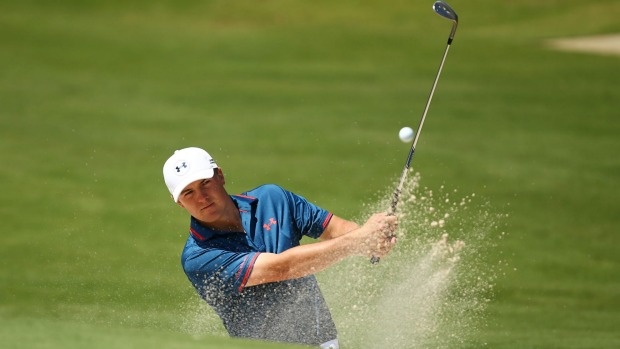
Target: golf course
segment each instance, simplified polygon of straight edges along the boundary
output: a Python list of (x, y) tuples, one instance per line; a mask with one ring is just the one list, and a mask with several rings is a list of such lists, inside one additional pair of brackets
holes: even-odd
[[(225, 173), (227, 191), (233, 195), (273, 182), (340, 216), (361, 223), (373, 211), (382, 210), (403, 169), (411, 145), (398, 139), (401, 127), (417, 128), (445, 49), (452, 23), (433, 12), (433, 1), (135, 0), (0, 1), (0, 259), (0, 349), (134, 348), (291, 349), (303, 346), (228, 338), (219, 318), (198, 296), (181, 268), (180, 255), (188, 236), (189, 214), (172, 200), (161, 175), (164, 162), (177, 149), (194, 146), (206, 149)], [(394, 252), (375, 266), (359, 256), (316, 275), (334, 315), (342, 349), (527, 349), (620, 349), (620, 54), (554, 49), (552, 40), (620, 34), (619, 0), (510, 1), (448, 0), (460, 19), (411, 163), (417, 198), (401, 202), (402, 228)], [(406, 295), (426, 283), (392, 284), (398, 274), (418, 274), (418, 253), (426, 242), (441, 240), (443, 229), (465, 246), (441, 297), (436, 296), (445, 318), (424, 334), (414, 330), (427, 324), (389, 316), (401, 308), (414, 315), (427, 300)], [(429, 212), (439, 211), (460, 201), (459, 210), (438, 223)], [(364, 297), (365, 283), (389, 295), (381, 301)], [(419, 204), (428, 197), (437, 200), (432, 206)], [(358, 309), (371, 302), (373, 312)]]

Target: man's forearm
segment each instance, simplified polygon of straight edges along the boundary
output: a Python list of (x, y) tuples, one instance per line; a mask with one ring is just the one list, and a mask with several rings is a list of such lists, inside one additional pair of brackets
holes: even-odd
[[(319, 272), (351, 255), (362, 255), (382, 257), (388, 253), (396, 241), (392, 234), (397, 226), (397, 220), (395, 216), (390, 216), (385, 213), (378, 213), (370, 217), (362, 227), (357, 227), (347, 232), (345, 227), (352, 227), (348, 221), (340, 220), (341, 225), (335, 230), (326, 230), (329, 234), (329, 238), (319, 242), (295, 247), (278, 254), (270, 253), (262, 253), (256, 260), (246, 286), (250, 286), (260, 284), (298, 278)], [(338, 237), (333, 237), (339, 233), (341, 233)], [(330, 221), (330, 225), (335, 222)]]
[(330, 221), (322, 235), (320, 236), (320, 240), (327, 240), (339, 237), (348, 233), (360, 227), (357, 223), (343, 219), (339, 217), (334, 215)]
[(339, 237), (315, 243), (307, 244), (298, 246), (285, 251), (279, 254), (267, 253), (262, 253), (256, 261), (252, 272), (248, 281), (247, 286), (298, 278), (313, 274), (321, 271), (337, 263), (347, 257), (357, 252), (353, 245), (355, 240), (350, 237), (345, 235)]

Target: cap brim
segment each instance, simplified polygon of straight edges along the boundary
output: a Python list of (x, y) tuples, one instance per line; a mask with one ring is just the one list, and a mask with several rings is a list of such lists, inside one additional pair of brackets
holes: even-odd
[(186, 178), (183, 179), (183, 181), (179, 182), (176, 187), (172, 194), (174, 201), (177, 202), (181, 193), (188, 185), (197, 180), (212, 178), (214, 174), (214, 170), (212, 167), (211, 169), (207, 169), (194, 173)]

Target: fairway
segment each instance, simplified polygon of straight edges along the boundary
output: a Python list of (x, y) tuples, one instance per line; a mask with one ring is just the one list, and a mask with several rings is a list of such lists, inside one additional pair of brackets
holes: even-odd
[[(188, 216), (170, 199), (162, 178), (162, 164), (175, 149), (192, 146), (207, 148), (225, 173), (227, 191), (237, 194), (265, 183), (276, 183), (341, 216), (360, 221), (392, 190), (402, 170), (410, 146), (399, 141), (398, 132), (403, 126), (417, 127), (452, 25), (432, 12), (432, 1), (230, 1), (0, 1), (0, 181), (2, 185), (0, 216), (0, 347), (5, 348), (294, 348), (298, 346), (228, 339), (217, 317), (198, 298), (181, 269), (180, 254), (187, 237)], [(465, 240), (462, 266), (473, 266), (462, 275), (490, 283), (484, 291), (448, 293), (442, 302), (476, 308), (475, 324), (432, 330), (446, 338), (401, 344), (389, 338), (390, 330), (415, 331), (414, 325), (388, 317), (413, 304), (414, 290), (383, 284), (401, 274), (423, 273), (401, 259), (416, 250), (417, 236), (439, 240), (442, 234), (420, 228), (427, 217), (409, 205), (407, 231), (392, 262), (388, 256), (376, 267), (344, 264), (317, 275), (339, 328), (344, 349), (407, 348), (535, 348), (620, 348), (620, 237), (620, 156), (619, 56), (550, 49), (550, 39), (620, 34), (620, 3), (616, 0), (514, 1), (448, 1), (459, 15), (459, 26), (437, 87), (412, 164), (421, 193), (435, 192), (435, 197), (467, 202), (446, 224), (453, 238)], [(357, 293), (346, 287), (364, 282), (401, 294), (399, 302), (373, 303), (373, 314), (351, 311)], [(424, 288), (417, 278), (407, 285)], [(480, 305), (465, 304), (485, 299)]]

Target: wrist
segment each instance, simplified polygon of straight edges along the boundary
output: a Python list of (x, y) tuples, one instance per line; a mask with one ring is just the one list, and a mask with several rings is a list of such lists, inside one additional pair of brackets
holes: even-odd
[(340, 237), (339, 238), (341, 241), (344, 253), (348, 256), (363, 256), (367, 255), (368, 251), (367, 247), (368, 243), (367, 239), (364, 238), (363, 227), (359, 227)]

